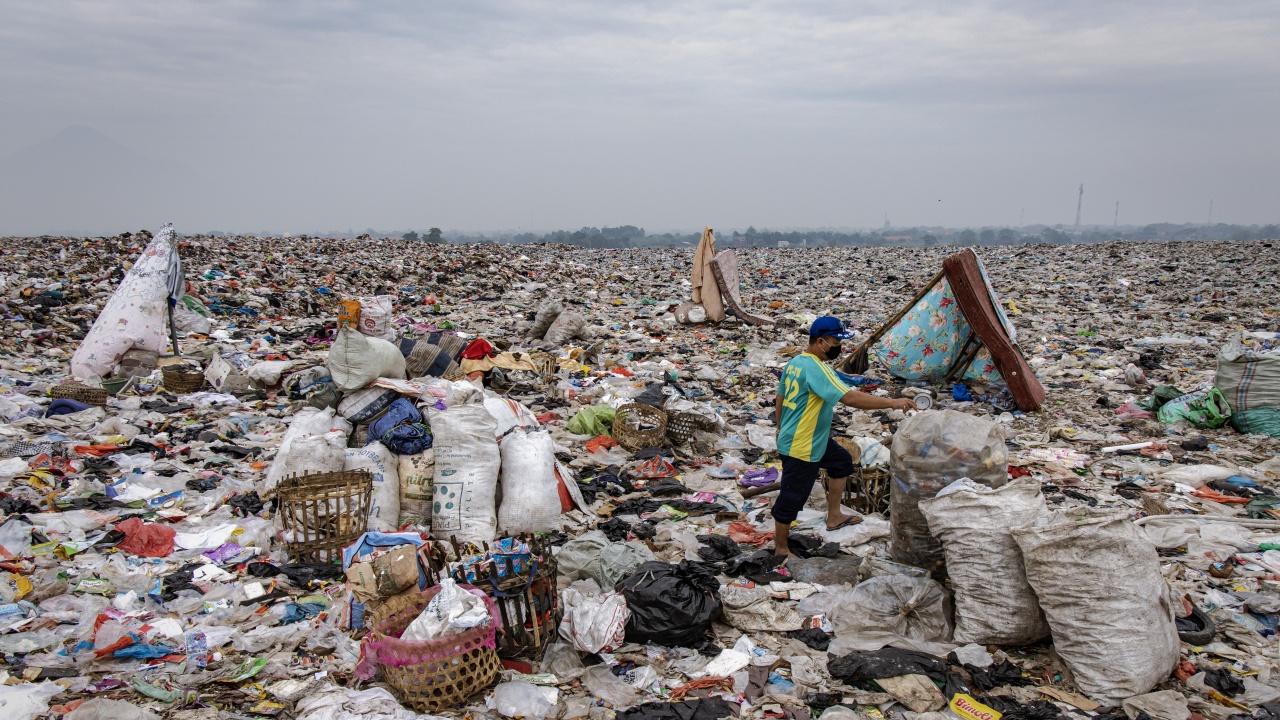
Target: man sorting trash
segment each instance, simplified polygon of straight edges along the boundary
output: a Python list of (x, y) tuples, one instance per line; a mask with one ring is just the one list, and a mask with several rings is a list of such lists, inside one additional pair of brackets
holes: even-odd
[(844, 329), (840, 320), (831, 316), (817, 318), (811, 327), (807, 351), (788, 362), (782, 373), (775, 403), (775, 420), (778, 430), (777, 444), (782, 463), (781, 488), (772, 510), (775, 521), (775, 554), (792, 557), (788, 544), (790, 527), (808, 498), (821, 468), (828, 471), (826, 528), (833, 530), (860, 522), (862, 517), (842, 514), (840, 502), (847, 481), (854, 469), (852, 455), (830, 438), (833, 411), (836, 403), (864, 410), (890, 409), (913, 410), (917, 407), (910, 399), (881, 398), (847, 387), (825, 361), (838, 359), (842, 350), (841, 341), (853, 335)]

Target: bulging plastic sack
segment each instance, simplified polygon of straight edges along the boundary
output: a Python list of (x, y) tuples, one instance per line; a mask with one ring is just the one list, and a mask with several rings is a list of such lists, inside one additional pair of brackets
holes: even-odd
[(346, 449), (343, 470), (368, 470), (374, 478), (368, 520), (368, 530), (384, 532), (392, 532), (397, 529), (400, 514), (399, 495), (398, 457), (380, 443), (372, 443), (362, 448)]
[(388, 341), (395, 341), (396, 333), (392, 323), (392, 316), (396, 297), (389, 295), (359, 297), (358, 301), (360, 306), (360, 315), (358, 330), (364, 335)]
[[(308, 407), (304, 408), (294, 415), (285, 433), (265, 479), (265, 490), (273, 490), (284, 477), (311, 472), (323, 472), (342, 469), (341, 463), (333, 466), (333, 458), (327, 455), (318, 461), (310, 457), (309, 453), (321, 448), (315, 445), (295, 453), (293, 446), (299, 440), (338, 431), (343, 438), (338, 447), (345, 447), (345, 439), (352, 429), (351, 424), (344, 419), (335, 417), (333, 409), (322, 410)], [(338, 438), (323, 440), (326, 446), (333, 444)]]
[(477, 404), (454, 405), (445, 411), (432, 410), (427, 414), (434, 435), (435, 467), (433, 482), (432, 535), (440, 539), (454, 537), (463, 542), (488, 542), (495, 538), (498, 520), (495, 512), (496, 492), (501, 461), (500, 451), (494, 435), (496, 422), (483, 405)]
[(594, 580), (600, 587), (613, 588), (619, 580), (630, 575), (639, 565), (658, 559), (648, 547), (639, 542), (611, 542), (601, 531), (593, 530), (567, 542), (556, 556), (559, 577), (566, 582), (582, 579)]
[(569, 641), (577, 651), (591, 654), (614, 651), (624, 643), (627, 622), (630, 616), (625, 597), (618, 593), (605, 593), (595, 596), (584, 593), (572, 586), (561, 591), (562, 605), (564, 609), (559, 631), (562, 638)]
[(405, 359), (395, 344), (382, 339), (365, 336), (355, 329), (344, 327), (339, 329), (337, 336), (329, 351), (328, 365), (335, 387), (343, 392), (352, 392), (364, 388), (380, 377), (404, 379), (406, 370)]
[(923, 411), (902, 422), (893, 437), (890, 467), (892, 478), (890, 497), (891, 553), (893, 561), (925, 568), (937, 579), (945, 578), (945, 561), (942, 547), (930, 532), (927, 522), (919, 507), (920, 501), (932, 498), (947, 485), (965, 477), (992, 488), (1002, 487), (1008, 480), (1008, 455), (1003, 432), (998, 423), (954, 410)]
[(1180, 646), (1167, 584), (1162, 574), (1157, 550), (1140, 529), (1119, 512), (1080, 508), (1056, 512), (1011, 531), (1023, 555), (1028, 578), (1048, 621), (1056, 650), (1082, 693), (1102, 704), (1115, 705), (1127, 698), (1145, 693), (1167, 678), (1179, 661)]
[(515, 430), (504, 438), (501, 447), (501, 473), (502, 501), (498, 515), (499, 528), (508, 533), (536, 532), (560, 529), (561, 503), (556, 475), (555, 445), (548, 432), (539, 430)]
[(900, 575), (887, 575), (866, 580), (847, 592), (840, 604), (841, 612), (833, 613), (834, 637), (829, 647), (830, 654), (843, 655), (853, 651), (870, 651), (889, 646), (945, 656), (952, 648), (952, 627), (946, 611), (946, 594), (941, 585), (929, 578)]
[(169, 291), (167, 284), (173, 255), (177, 252), (172, 225), (166, 225), (151, 241), (108, 300), (73, 355), (70, 364), (72, 375), (80, 381), (107, 376), (119, 363), (125, 352), (135, 348), (161, 353), (165, 350)]
[(626, 639), (631, 642), (686, 646), (698, 643), (712, 623), (721, 617), (719, 582), (706, 565), (686, 561), (675, 564), (654, 561), (641, 564), (632, 575), (618, 583), (617, 589), (624, 594), (631, 614), (626, 626)]
[(427, 529), (431, 528), (432, 504), (432, 494), (435, 459), (434, 450), (428, 450), (414, 455), (400, 455), (398, 463), (400, 502), (400, 525), (408, 524)]
[(546, 341), (556, 345), (563, 345), (574, 338), (589, 340), (591, 336), (587, 326), (587, 321), (581, 313), (575, 310), (566, 310), (560, 314), (550, 326), (544, 337)]
[(1038, 481), (1023, 477), (994, 491), (971, 481), (958, 481), (934, 498), (919, 504), (933, 534), (942, 544), (955, 598), (955, 642), (1006, 645), (1024, 645), (1041, 639), (1049, 635), (1049, 627), (1027, 578), (1020, 551), (1009, 528), (1026, 524), (1047, 514), (1048, 510)]

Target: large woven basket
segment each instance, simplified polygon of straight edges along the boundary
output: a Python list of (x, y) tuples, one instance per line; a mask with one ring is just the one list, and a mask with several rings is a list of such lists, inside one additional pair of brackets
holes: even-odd
[(612, 436), (624, 447), (633, 451), (663, 445), (666, 437), (667, 417), (663, 411), (652, 406), (640, 403), (632, 403), (618, 407), (612, 429)]
[(53, 399), (68, 399), (86, 403), (92, 405), (105, 406), (108, 394), (106, 390), (100, 387), (92, 387), (77, 383), (66, 383), (50, 387), (49, 394)]
[[(434, 712), (455, 708), (493, 684), (502, 668), (495, 648), (498, 613), (493, 600), (480, 593), (492, 619), (488, 626), (465, 630), (458, 634), (427, 642), (404, 641), (398, 638), (422, 612), (441, 588), (433, 586), (420, 593), (410, 593), (393, 597), (371, 613), (370, 632), (362, 646), (362, 663), (373, 662), (381, 669), (384, 679), (401, 702), (421, 712)], [(471, 585), (460, 585), (464, 590), (475, 590)]]
[(373, 481), (371, 473), (365, 470), (356, 470), (286, 477), (278, 486), (279, 514), (284, 530), (291, 536), (285, 547), (290, 558), (304, 562), (327, 563), (339, 558), (342, 550), (366, 531)]
[(190, 393), (199, 391), (204, 386), (205, 378), (202, 371), (185, 364), (167, 365), (162, 368), (164, 389), (174, 393)]
[(677, 412), (668, 416), (667, 437), (673, 444), (680, 445), (692, 439), (696, 431), (710, 431), (716, 429), (716, 423), (704, 416), (694, 412)]

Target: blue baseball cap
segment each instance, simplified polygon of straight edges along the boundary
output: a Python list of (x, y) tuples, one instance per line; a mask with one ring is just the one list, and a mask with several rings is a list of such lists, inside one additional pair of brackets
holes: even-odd
[(842, 323), (838, 318), (831, 316), (823, 316), (814, 321), (810, 328), (809, 333), (810, 337), (814, 338), (827, 336), (842, 339), (847, 339), (853, 337), (854, 333), (844, 330)]

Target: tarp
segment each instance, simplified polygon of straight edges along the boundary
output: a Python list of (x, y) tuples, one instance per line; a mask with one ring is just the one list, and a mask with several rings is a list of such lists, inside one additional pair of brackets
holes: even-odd
[(740, 281), (735, 250), (727, 249), (716, 254), (711, 262), (711, 269), (717, 285), (724, 302), (735, 315), (743, 321), (753, 325), (764, 325), (773, 323), (771, 319), (750, 314), (744, 308), (740, 294)]
[(715, 257), (715, 240), (711, 227), (706, 227), (695, 252), (691, 281), (693, 286), (693, 302), (702, 305), (706, 311), (708, 322), (722, 322), (726, 317), (720, 289), (714, 278), (712, 263)]
[(962, 355), (971, 336), (983, 345), (960, 377), (972, 381), (1007, 384), (1020, 410), (1029, 411), (1040, 407), (1045, 398), (1044, 390), (1016, 345), (1016, 331), (1008, 319), (981, 263), (972, 249), (966, 249), (943, 260), (943, 275), (869, 351), (894, 375), (908, 381), (940, 382)]

